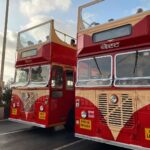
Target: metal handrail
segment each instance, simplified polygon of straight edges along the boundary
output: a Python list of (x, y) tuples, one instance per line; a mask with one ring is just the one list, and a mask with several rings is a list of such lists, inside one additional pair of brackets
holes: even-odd
[(56, 29), (55, 30), (55, 31), (63, 35), (64, 35), (64, 42), (66, 42), (66, 37), (68, 37), (75, 40), (75, 41), (77, 40), (73, 37), (60, 31)]

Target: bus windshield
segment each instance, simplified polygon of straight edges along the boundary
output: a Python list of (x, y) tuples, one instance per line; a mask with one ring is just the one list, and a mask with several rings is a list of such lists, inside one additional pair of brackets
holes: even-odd
[(31, 78), (29, 87), (32, 83), (32, 85), (35, 84), (35, 85), (44, 84), (42, 85), (48, 84), (49, 79), (50, 75), (50, 66), (48, 65), (42, 65), (40, 66), (35, 66), (31, 68)]
[(18, 50), (21, 49), (25, 48), (39, 44), (43, 44), (42, 43), (50, 40), (50, 22), (34, 27), (22, 32), (20, 32), (18, 39)]
[[(150, 50), (141, 50), (143, 51), (130, 52), (119, 54), (116, 57), (116, 66), (115, 77), (116, 77), (115, 81), (115, 85), (118, 86), (131, 86), (150, 86), (150, 71), (149, 73), (150, 67)], [(123, 68), (125, 69), (122, 69)]]
[(112, 75), (111, 71), (112, 69), (111, 56), (107, 56), (103, 57), (97, 57), (91, 58), (80, 60), (78, 62), (78, 66), (77, 75), (78, 73), (77, 80), (78, 78), (76, 86), (86, 87), (91, 86), (110, 86), (112, 79)]
[(92, 1), (90, 6), (88, 5), (83, 6), (79, 13), (79, 30), (87, 29), (91, 27), (93, 27), (97, 25), (102, 24), (116, 20), (126, 17), (142, 12), (142, 10), (147, 11), (145, 10), (149, 10), (150, 4), (149, 0), (138, 0), (134, 1), (128, 0), (103, 0), (99, 3), (97, 3), (92, 5)]
[(38, 65), (40, 66), (36, 66), (29, 68), (20, 68), (16, 70), (16, 74), (15, 83), (11, 86), (13, 87), (17, 87), (21, 86), (21, 87), (25, 86), (32, 87), (42, 87), (47, 86), (48, 82), (49, 82), (50, 74), (50, 66), (48, 65), (40, 65), (42, 66)]
[(13, 86), (24, 86), (28, 83), (29, 79), (29, 68), (19, 68), (16, 70), (16, 74), (15, 85)]

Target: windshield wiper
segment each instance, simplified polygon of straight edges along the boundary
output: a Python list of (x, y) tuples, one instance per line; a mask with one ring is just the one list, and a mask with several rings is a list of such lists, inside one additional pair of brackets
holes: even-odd
[(138, 51), (136, 51), (135, 60), (134, 70), (133, 73), (135, 74), (137, 66), (138, 59), (139, 55)]
[(102, 73), (100, 68), (95, 57), (93, 57), (94, 61), (99, 72), (99, 75), (102, 76)]

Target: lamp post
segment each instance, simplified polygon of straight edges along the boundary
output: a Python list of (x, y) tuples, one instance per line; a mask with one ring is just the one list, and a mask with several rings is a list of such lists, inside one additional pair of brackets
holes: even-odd
[[(7, 30), (8, 18), (9, 4), (9, 0), (6, 0), (6, 5), (5, 20), (4, 32), (3, 43), (2, 51), (1, 60), (1, 70), (0, 79), (1, 85), (0, 85), (2, 89), (1, 90), (3, 89), (3, 82), (4, 84), (3, 79), (4, 69), (5, 55), (6, 48), (7, 34)], [(1, 92), (1, 97), (2, 95), (2, 90)]]

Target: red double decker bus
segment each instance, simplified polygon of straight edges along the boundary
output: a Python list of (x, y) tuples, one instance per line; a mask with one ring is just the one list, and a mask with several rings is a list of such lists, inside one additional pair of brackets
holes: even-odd
[[(147, 10), (137, 9), (141, 1), (122, 1), (118, 0), (116, 4), (113, 0), (100, 1), (93, 1), (80, 7), (79, 6), (78, 27), (78, 45), (77, 74), (75, 101), (75, 136), (86, 139), (118, 146), (131, 149), (150, 149), (150, 73), (150, 11)], [(126, 15), (126, 14), (131, 6), (130, 16)], [(124, 12), (123, 9), (125, 6), (129, 7)], [(112, 14), (115, 19), (109, 18)], [(103, 11), (106, 7), (107, 11)], [(88, 18), (92, 15), (92, 19)], [(102, 17), (99, 16), (102, 12)], [(135, 7), (132, 6), (136, 3)], [(117, 18), (116, 15), (120, 15)], [(94, 16), (94, 11), (96, 12)]]
[(12, 94), (10, 110), (10, 120), (14, 121), (28, 124), (45, 128), (67, 123), (67, 126), (73, 127), (73, 122), (68, 122), (72, 114), (73, 116), (75, 91), (74, 88), (75, 77), (76, 57), (76, 52), (75, 39), (65, 33), (59, 31), (55, 28), (54, 19), (49, 21), (41, 24), (21, 32), (18, 35), (17, 54), (16, 69), (15, 82), (12, 86)]

